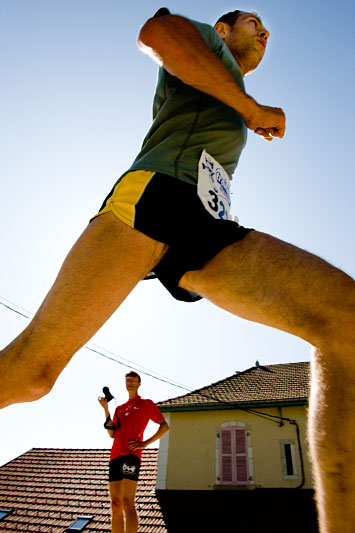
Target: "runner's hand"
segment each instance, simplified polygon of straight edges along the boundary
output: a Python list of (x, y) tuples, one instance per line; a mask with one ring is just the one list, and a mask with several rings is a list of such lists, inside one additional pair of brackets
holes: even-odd
[(133, 451), (142, 450), (147, 446), (147, 443), (143, 441), (143, 442), (136, 440), (130, 440), (128, 444), (128, 449)]
[(101, 405), (104, 409), (107, 407), (108, 403), (106, 397), (100, 397), (102, 396), (98, 397), (98, 400)]
[(251, 118), (244, 118), (246, 126), (257, 134), (262, 136), (266, 140), (271, 141), (274, 137), (283, 138), (285, 131), (285, 115), (282, 109), (280, 108), (265, 106), (258, 104), (257, 105), (256, 109)]

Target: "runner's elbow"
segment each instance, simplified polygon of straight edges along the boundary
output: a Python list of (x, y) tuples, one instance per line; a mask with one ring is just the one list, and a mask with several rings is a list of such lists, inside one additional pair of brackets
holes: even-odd
[(165, 43), (168, 38), (177, 30), (177, 26), (183, 24), (184, 17), (169, 14), (159, 17), (153, 17), (147, 20), (141, 29), (138, 38), (138, 45), (143, 51), (147, 48), (155, 50)]
[(156, 41), (161, 30), (161, 22), (160, 18), (152, 18), (148, 19), (141, 29), (138, 38), (138, 44), (139, 48), (143, 49), (148, 48), (154, 48), (154, 44)]
[(161, 425), (161, 427), (164, 431), (164, 433), (168, 432), (170, 428), (168, 423), (165, 420)]

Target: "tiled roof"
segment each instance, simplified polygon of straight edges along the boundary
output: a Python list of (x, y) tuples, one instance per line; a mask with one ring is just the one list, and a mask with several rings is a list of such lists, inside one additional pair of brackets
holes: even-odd
[(263, 366), (258, 365), (202, 388), (187, 394), (158, 403), (160, 408), (167, 411), (179, 408), (205, 408), (210, 406), (223, 407), (223, 402), (232, 403), (268, 403), (273, 402), (277, 403), (294, 400), (307, 400), (309, 394), (310, 376), (310, 366), (308, 362), (301, 362), (297, 363), (279, 364)]
[[(19, 533), (25, 531), (47, 533), (62, 533), (80, 515), (93, 515), (93, 521), (83, 530), (98, 533), (110, 533), (110, 504), (107, 479), (108, 473), (109, 449), (48, 449), (34, 448), (0, 468), (0, 509), (13, 509), (13, 512), (0, 522), (0, 533), (14, 531)], [(167, 531), (159, 503), (154, 492), (156, 476), (158, 450), (147, 448), (143, 452), (140, 476), (136, 500), (139, 517), (139, 533), (162, 533)]]

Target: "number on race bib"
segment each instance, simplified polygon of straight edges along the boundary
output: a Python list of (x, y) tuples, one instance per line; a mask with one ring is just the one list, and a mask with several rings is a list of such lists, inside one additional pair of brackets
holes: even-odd
[(218, 210), (218, 197), (216, 193), (214, 191), (210, 190), (209, 189), (209, 193), (213, 198), (213, 204), (209, 201), (208, 200), (208, 204), (213, 211), (217, 212)]
[(218, 162), (204, 150), (203, 151), (199, 162), (198, 171), (198, 183), (197, 192), (206, 210), (215, 218), (228, 220), (232, 220), (230, 193), (230, 180), (228, 174)]

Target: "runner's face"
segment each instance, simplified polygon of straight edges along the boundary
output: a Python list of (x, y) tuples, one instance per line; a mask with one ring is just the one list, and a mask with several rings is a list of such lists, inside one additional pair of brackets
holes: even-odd
[(226, 24), (221, 25), (221, 23), (216, 25), (216, 29), (230, 50), (240, 67), (243, 75), (252, 72), (257, 67), (264, 55), (269, 34), (259, 18), (251, 13), (242, 13), (232, 27)]
[(127, 376), (126, 379), (126, 388), (129, 393), (133, 392), (137, 392), (138, 389), (140, 385), (139, 379), (135, 376)]

